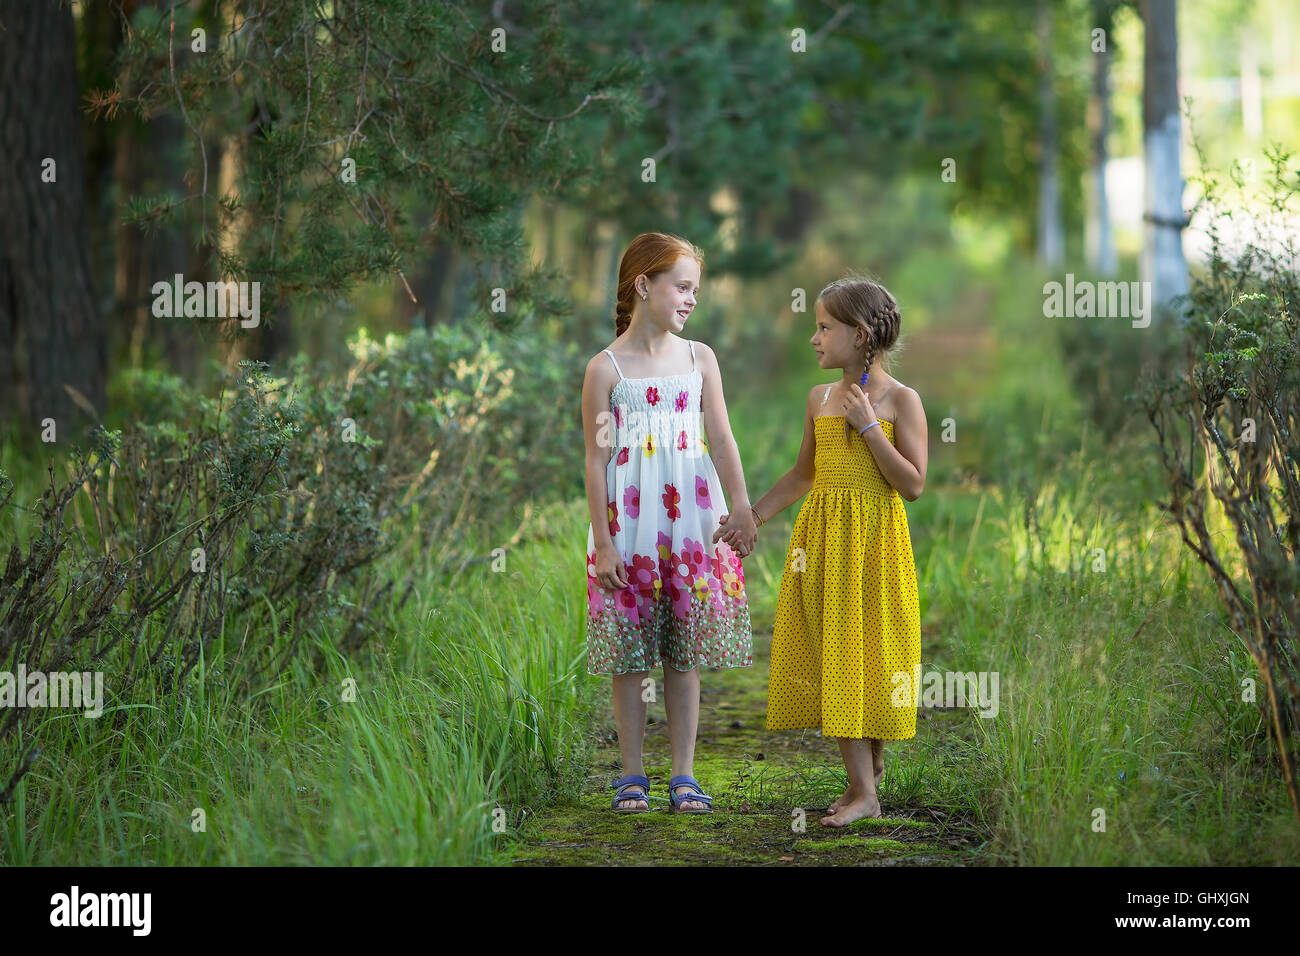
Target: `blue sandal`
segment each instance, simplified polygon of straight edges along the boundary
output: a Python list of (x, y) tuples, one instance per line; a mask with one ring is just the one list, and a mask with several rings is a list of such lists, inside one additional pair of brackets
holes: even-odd
[[(617, 790), (611, 804), (611, 809), (618, 813), (645, 813), (650, 812), (649, 799), (650, 780), (645, 776), (639, 775), (629, 775), (615, 780), (612, 786)], [(620, 807), (619, 802), (633, 799), (642, 800), (647, 803), (647, 808), (631, 807)], [(639, 794), (633, 792), (624, 794), (633, 786), (640, 786), (646, 792)]]
[[(673, 812), (688, 814), (707, 814), (712, 813), (712, 797), (704, 793), (695, 779), (689, 776), (682, 775), (671, 777), (669, 784), (669, 792)], [(682, 802), (700, 802), (706, 804), (709, 809), (680, 809)], [(678, 794), (675, 789), (681, 786), (690, 786), (694, 792)]]

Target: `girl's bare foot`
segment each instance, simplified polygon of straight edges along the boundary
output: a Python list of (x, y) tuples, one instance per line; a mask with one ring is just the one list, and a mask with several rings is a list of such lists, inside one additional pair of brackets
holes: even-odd
[(824, 826), (843, 827), (862, 818), (879, 818), (882, 814), (878, 798), (873, 796), (860, 798), (841, 806), (834, 815), (828, 815), (820, 819)]
[[(830, 815), (836, 814), (840, 809), (853, 801), (855, 795), (851, 784), (838, 799), (828, 807), (827, 812)], [(873, 754), (873, 772), (875, 786), (878, 790), (883, 774), (883, 753), (881, 749), (874, 749)]]
[(826, 809), (828, 814), (836, 814), (840, 808), (851, 803), (854, 797), (854, 792), (851, 784), (842, 795)]
[[(702, 801), (696, 800), (683, 800), (678, 804), (679, 812), (684, 811), (704, 811), (710, 809), (710, 805)], [(686, 793), (694, 793), (698, 792), (688, 785), (679, 785), (673, 790), (674, 794), (680, 796)]]
[(640, 809), (649, 810), (648, 800), (644, 789), (638, 784), (632, 784), (623, 792), (628, 796), (618, 801), (618, 806), (622, 809)]

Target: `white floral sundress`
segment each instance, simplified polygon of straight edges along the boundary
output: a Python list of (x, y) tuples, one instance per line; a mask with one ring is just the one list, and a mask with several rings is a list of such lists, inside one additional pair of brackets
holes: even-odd
[(752, 632), (740, 556), (725, 542), (711, 543), (721, 515), (728, 511), (722, 487), (700, 429), (703, 379), (695, 364), (694, 342), (690, 342), (693, 369), (687, 374), (625, 379), (612, 352), (606, 349), (620, 377), (610, 394), (613, 454), (607, 467), (608, 515), (610, 534), (625, 566), (629, 587), (613, 591), (604, 589), (595, 580), (595, 532), (589, 524), (587, 548), (587, 646), (589, 674), (621, 674), (648, 670), (663, 664), (684, 672), (701, 665), (714, 667), (747, 666), (752, 663)]

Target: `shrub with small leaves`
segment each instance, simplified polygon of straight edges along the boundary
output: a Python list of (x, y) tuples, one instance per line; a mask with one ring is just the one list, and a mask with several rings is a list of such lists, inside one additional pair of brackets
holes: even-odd
[[(1162, 469), (1171, 495), (1161, 505), (1175, 520), (1185, 543), (1206, 566), (1226, 607), (1233, 629), (1254, 658), (1261, 687), (1258, 702), (1274, 741), (1294, 811), (1300, 818), (1300, 790), (1296, 777), (1297, 736), (1300, 731), (1300, 663), (1294, 643), (1300, 631), (1300, 320), (1300, 262), (1289, 224), (1300, 189), (1300, 178), (1289, 169), (1290, 155), (1276, 147), (1268, 153), (1273, 175), (1264, 185), (1265, 211), (1259, 214), (1225, 201), (1225, 185), (1210, 171), (1200, 177), (1210, 210), (1211, 257), (1207, 269), (1193, 277), (1184, 329), (1186, 361), (1175, 373), (1144, 376), (1142, 402), (1158, 435)], [(1231, 536), (1215, 534), (1208, 490), (1234, 532)], [(1236, 237), (1230, 242), (1223, 225), (1231, 220)]]

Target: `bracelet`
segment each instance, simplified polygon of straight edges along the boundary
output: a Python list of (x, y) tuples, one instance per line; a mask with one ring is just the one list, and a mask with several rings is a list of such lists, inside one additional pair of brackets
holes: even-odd
[(761, 527), (765, 520), (757, 511), (755, 507), (751, 505), (751, 512), (756, 519), (758, 523), (758, 527)]
[(876, 420), (863, 427), (859, 432), (860, 437), (864, 435), (865, 431), (872, 427), (879, 426), (881, 421)]

